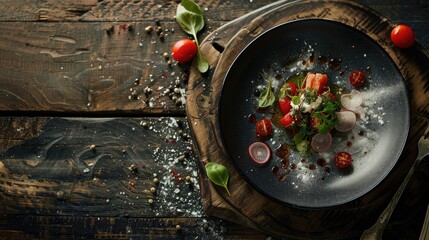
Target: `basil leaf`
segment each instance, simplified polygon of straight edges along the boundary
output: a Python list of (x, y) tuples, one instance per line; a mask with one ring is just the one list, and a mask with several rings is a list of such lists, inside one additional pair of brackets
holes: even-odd
[(227, 186), (229, 178), (229, 174), (227, 169), (224, 165), (216, 163), (210, 162), (205, 165), (206, 172), (208, 177), (213, 183), (217, 185), (225, 188), (229, 196), (231, 196)]
[(178, 7), (176, 11), (176, 19), (179, 24), (182, 28), (187, 33), (195, 36), (197, 32), (199, 32), (204, 26), (204, 21), (203, 14), (199, 6), (194, 2), (190, 0), (182, 0)]
[(197, 69), (202, 73), (206, 72), (210, 67), (208, 62), (202, 54), (200, 48), (197, 37), (198, 32), (203, 29), (204, 25), (204, 19), (203, 14), (199, 6), (194, 2), (190, 0), (183, 0), (178, 6), (176, 13), (176, 19), (179, 24), (184, 31), (189, 34), (193, 36), (197, 46), (198, 51), (196, 59)]
[(267, 90), (262, 91), (258, 99), (258, 106), (261, 108), (269, 107), (270, 106), (274, 103), (275, 99), (275, 96), (271, 88), (272, 88), (271, 85), (272, 79), (273, 78), (269, 77), (268, 81), (268, 85), (266, 89)]
[(200, 50), (198, 46), (198, 50), (196, 58), (197, 69), (202, 73), (205, 73), (209, 68), (209, 64), (203, 55), (202, 55)]

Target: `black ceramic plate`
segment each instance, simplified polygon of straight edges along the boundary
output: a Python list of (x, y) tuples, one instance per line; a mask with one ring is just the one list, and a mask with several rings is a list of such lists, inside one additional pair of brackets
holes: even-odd
[[(307, 208), (322, 208), (336, 206), (356, 199), (371, 190), (385, 178), (397, 161), (405, 144), (409, 127), (409, 104), (406, 88), (401, 75), (393, 61), (376, 42), (363, 33), (346, 25), (336, 22), (321, 20), (305, 20), (282, 24), (260, 35), (242, 51), (228, 71), (222, 91), (219, 108), (219, 124), (224, 144), (231, 160), (247, 182), (263, 194), (284, 204)], [(268, 165), (258, 166), (252, 162), (248, 154), (248, 146), (257, 139), (255, 135), (255, 124), (248, 120), (249, 115), (254, 114), (258, 120), (264, 117), (271, 118), (271, 113), (261, 113), (256, 110), (257, 98), (254, 93), (258, 85), (268, 85), (261, 76), (263, 71), (276, 76), (280, 85), (289, 76), (305, 71), (323, 72), (328, 74), (329, 81), (349, 90), (353, 89), (348, 80), (350, 71), (361, 68), (367, 75), (367, 82), (360, 90), (364, 97), (364, 107), (365, 113), (352, 132), (343, 135), (333, 132), (334, 141), (329, 153), (315, 154), (305, 159), (292, 150), (287, 167), (281, 165), (281, 159), (274, 154)], [(353, 154), (353, 165), (343, 171), (336, 167), (333, 161), (333, 154), (338, 151), (347, 151)], [(280, 144), (291, 142), (283, 130), (276, 128), (273, 137), (266, 142), (274, 152)], [(272, 170), (277, 166), (281, 170), (276, 175)], [(330, 59), (335, 59), (331, 66)]]

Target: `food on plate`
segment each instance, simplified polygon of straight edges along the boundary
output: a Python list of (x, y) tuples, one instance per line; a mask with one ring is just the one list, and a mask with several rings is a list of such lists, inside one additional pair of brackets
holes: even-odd
[(401, 48), (408, 48), (412, 46), (414, 44), (415, 38), (413, 30), (408, 26), (403, 24), (399, 24), (401, 25), (397, 25), (391, 32), (390, 36), (393, 43), (396, 47)]
[(259, 137), (267, 137), (271, 135), (273, 131), (272, 124), (270, 120), (266, 118), (259, 120), (256, 124), (256, 136)]
[(352, 71), (349, 77), (350, 84), (355, 87), (359, 87), (363, 85), (366, 81), (366, 77), (364, 73), (363, 72), (359, 70)]
[(197, 53), (197, 46), (195, 42), (189, 39), (183, 39), (179, 40), (173, 45), (172, 50), (172, 55), (175, 60), (180, 63), (188, 62), (189, 61), (193, 59)]
[(334, 157), (334, 160), (337, 167), (341, 168), (345, 168), (349, 166), (352, 162), (352, 157), (350, 153), (343, 151), (341, 152), (337, 152)]
[[(254, 163), (261, 164), (268, 162), (271, 155), (270, 147), (264, 142), (275, 134), (275, 129), (285, 132), (289, 137), (284, 142), (290, 142), (291, 147), (303, 158), (309, 157), (316, 153), (330, 152), (333, 144), (333, 134), (340, 134), (352, 131), (359, 117), (363, 112), (362, 104), (363, 100), (361, 92), (354, 89), (350, 91), (329, 82), (328, 74), (316, 72), (303, 72), (292, 76), (282, 83), (277, 83), (277, 88), (273, 87), (274, 78), (263, 74), (268, 84), (267, 88), (260, 92), (258, 100), (258, 110), (265, 109), (265, 113), (272, 113), (271, 120), (265, 117), (256, 122), (256, 135), (260, 140), (249, 145), (249, 154)], [(335, 164), (342, 169), (351, 164), (351, 154), (339, 152), (335, 157)], [(355, 87), (363, 86), (366, 79), (364, 74), (357, 69), (350, 76), (350, 83)]]
[(251, 144), (248, 149), (249, 154), (254, 162), (261, 165), (266, 163), (270, 160), (271, 156), (271, 151), (268, 145), (262, 142), (261, 142), (258, 141)]

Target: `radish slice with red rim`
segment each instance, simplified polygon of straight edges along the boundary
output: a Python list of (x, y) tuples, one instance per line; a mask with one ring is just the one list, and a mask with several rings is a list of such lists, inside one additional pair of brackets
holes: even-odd
[(343, 107), (347, 109), (352, 111), (358, 107), (362, 104), (363, 100), (362, 94), (358, 91), (353, 89), (349, 94), (345, 94), (341, 95), (341, 103)]
[(353, 129), (356, 123), (356, 115), (354, 112), (350, 111), (339, 111), (341, 112), (336, 112), (336, 113), (338, 120), (337, 124), (335, 125), (335, 129), (341, 132), (347, 132)]
[(270, 160), (271, 156), (271, 151), (268, 145), (262, 142), (255, 142), (251, 144), (248, 149), (249, 154), (253, 162), (260, 165), (267, 163)]
[(314, 152), (324, 152), (328, 151), (332, 143), (332, 136), (329, 132), (327, 133), (318, 133), (314, 135), (311, 142), (311, 146)]

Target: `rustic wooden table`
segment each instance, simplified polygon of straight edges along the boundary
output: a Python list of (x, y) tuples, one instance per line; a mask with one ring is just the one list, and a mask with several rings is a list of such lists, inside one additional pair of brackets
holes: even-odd
[[(189, 65), (170, 64), (163, 54), (170, 51), (172, 44), (179, 39), (187, 37), (173, 18), (179, 1), (105, 1), (101, 0), (73, 1), (56, 1), (52, 0), (18, 1), (0, 0), (0, 127), (0, 239), (74, 239), (81, 238), (126, 239), (267, 239), (269, 235), (223, 220), (208, 216), (202, 209), (197, 163), (198, 157), (194, 150), (185, 112)], [(414, 29), (417, 41), (429, 49), (429, 4), (423, 0), (358, 0), (395, 23), (406, 23)], [(206, 27), (199, 37), (201, 40), (219, 27), (245, 14), (275, 1), (267, 0), (197, 1), (204, 12)], [(420, 233), (426, 208), (409, 208), (412, 203), (402, 200), (385, 233), (385, 239), (417, 239)], [(418, 171), (407, 189), (412, 194), (412, 188), (428, 182), (429, 172)], [(428, 187), (422, 193), (427, 203)], [(155, 30), (149, 33), (145, 30), (148, 26)], [(428, 163), (422, 163), (423, 168), (427, 169)]]

